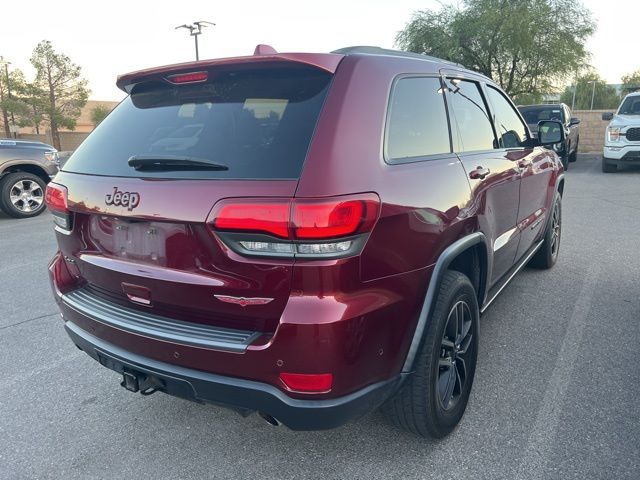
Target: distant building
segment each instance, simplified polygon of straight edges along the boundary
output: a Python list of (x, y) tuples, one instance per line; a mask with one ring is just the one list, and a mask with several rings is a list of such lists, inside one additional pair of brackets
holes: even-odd
[(542, 103), (547, 104), (555, 104), (560, 103), (561, 94), (559, 93), (552, 93), (548, 94), (544, 94)]
[[(110, 111), (117, 106), (119, 102), (113, 101), (109, 101), (89, 100), (85, 106), (81, 111), (80, 117), (78, 118), (76, 123), (75, 132), (91, 132), (95, 127), (91, 118), (93, 109), (98, 106), (102, 106), (106, 108)], [(70, 131), (68, 130), (62, 129), (59, 131)]]

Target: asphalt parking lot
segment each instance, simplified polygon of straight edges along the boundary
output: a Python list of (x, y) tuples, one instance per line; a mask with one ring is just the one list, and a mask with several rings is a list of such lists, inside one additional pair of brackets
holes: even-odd
[(597, 155), (581, 155), (568, 171), (563, 206), (563, 233), (559, 263), (550, 271), (523, 270), (483, 316), (478, 369), (469, 407), (460, 427), (444, 441), (431, 442), (396, 429), (377, 412), (342, 428), (321, 432), (294, 432), (268, 425), (255, 415), (245, 419), (219, 407), (194, 404), (159, 393), (146, 398), (120, 389), (118, 375), (103, 368), (73, 346), (67, 338), (49, 288), (46, 267), (56, 248), (50, 215), (19, 221), (0, 216), (0, 478), (300, 478), (577, 479), (640, 479), (640, 168), (603, 175)]

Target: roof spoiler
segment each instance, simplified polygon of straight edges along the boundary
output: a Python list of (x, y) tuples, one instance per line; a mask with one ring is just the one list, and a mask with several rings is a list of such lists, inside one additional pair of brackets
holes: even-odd
[(151, 80), (163, 79), (169, 76), (194, 72), (217, 67), (237, 64), (287, 62), (303, 64), (324, 70), (333, 74), (344, 55), (337, 53), (279, 53), (269, 45), (260, 44), (256, 46), (253, 56), (232, 57), (226, 58), (196, 61), (151, 68), (125, 74), (118, 77), (116, 83), (117, 87), (129, 94), (136, 84)]

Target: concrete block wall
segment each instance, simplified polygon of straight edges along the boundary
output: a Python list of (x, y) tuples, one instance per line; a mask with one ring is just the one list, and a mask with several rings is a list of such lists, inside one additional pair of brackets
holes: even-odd
[(602, 153), (604, 142), (605, 131), (609, 121), (603, 121), (601, 117), (604, 112), (611, 112), (612, 110), (577, 110), (573, 112), (573, 116), (577, 117), (581, 120), (580, 127), (580, 134), (579, 153)]
[[(89, 134), (85, 132), (60, 132), (61, 151), (71, 151), (76, 149)], [(51, 136), (48, 134), (25, 134), (21, 133), (17, 135), (19, 139), (39, 141), (49, 144), (52, 144)]]

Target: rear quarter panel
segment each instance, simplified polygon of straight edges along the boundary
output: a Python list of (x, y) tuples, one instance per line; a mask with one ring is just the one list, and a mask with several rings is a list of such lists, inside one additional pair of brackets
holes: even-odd
[(433, 160), (393, 165), (386, 164), (383, 157), (383, 140), (388, 99), (394, 78), (401, 73), (433, 75), (438, 73), (436, 63), (387, 57), (373, 59), (349, 56), (342, 61), (325, 104), (296, 193), (297, 197), (334, 195), (372, 191), (378, 193), (382, 202), (380, 218), (362, 254), (361, 272), (364, 282), (431, 266), (445, 247), (453, 241), (477, 228), (468, 208), (471, 204), (470, 188), (463, 168), (456, 155), (446, 155)]
[[(437, 74), (437, 64), (389, 57), (367, 58), (347, 56), (339, 66), (317, 127), (296, 193), (296, 197), (311, 197), (375, 191), (381, 198), (380, 216), (360, 257), (351, 261), (319, 269), (314, 263), (295, 261), (292, 304), (330, 304), (341, 313), (337, 323), (345, 326), (339, 340), (344, 346), (343, 368), (356, 372), (368, 365), (360, 374), (367, 374), (369, 382), (401, 371), (412, 337), (434, 264), (443, 250), (454, 241), (478, 228), (476, 220), (471, 214), (472, 198), (465, 172), (457, 156), (449, 154), (432, 160), (394, 165), (386, 164), (383, 157), (383, 142), (388, 99), (394, 78), (401, 74)], [(385, 303), (372, 311), (373, 298)], [(311, 313), (312, 321), (322, 321), (322, 317)], [(359, 262), (359, 270), (353, 268), (353, 261)], [(304, 322), (291, 316), (292, 322)], [(318, 307), (309, 312), (321, 312)]]

